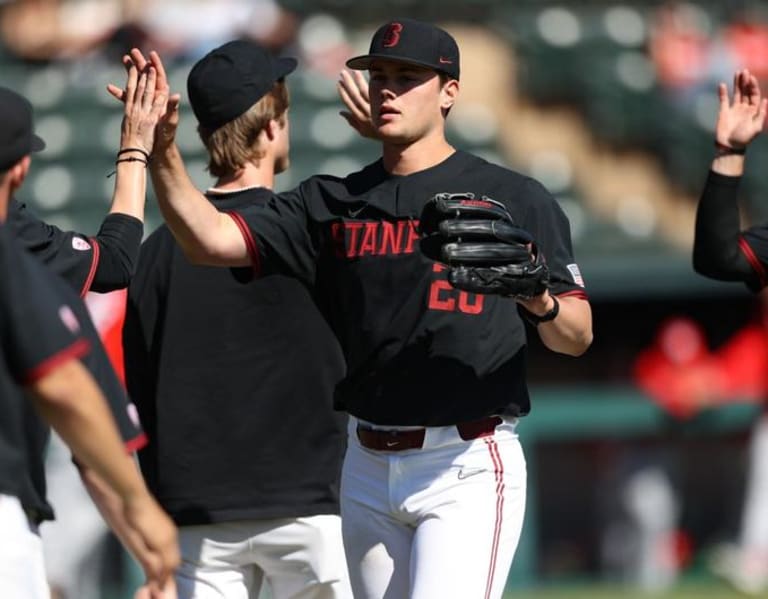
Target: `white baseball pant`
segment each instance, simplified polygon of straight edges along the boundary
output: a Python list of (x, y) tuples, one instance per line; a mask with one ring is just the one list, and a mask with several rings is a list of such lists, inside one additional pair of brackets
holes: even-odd
[(17, 498), (6, 495), (0, 495), (0, 597), (10, 599), (49, 599), (50, 595), (46, 580), (43, 556), (42, 542), (35, 528), (31, 526)]
[(342, 542), (340, 518), (336, 515), (319, 515), (306, 517), (266, 520), (252, 520), (195, 526), (183, 526), (179, 528), (179, 544), (183, 563), (176, 574), (179, 599), (257, 599), (266, 580), (270, 588), (272, 599), (352, 599)]
[(348, 444), (342, 475), (342, 523), (347, 561), (355, 599), (443, 599), (450, 597), (473, 599), (501, 599), (522, 528), (526, 493), (526, 468), (524, 456), (516, 432), (517, 419), (505, 419), (490, 435), (467, 441), (462, 440), (455, 426), (427, 427), (422, 448), (399, 451), (381, 451), (362, 448), (356, 432), (357, 420), (351, 417)]

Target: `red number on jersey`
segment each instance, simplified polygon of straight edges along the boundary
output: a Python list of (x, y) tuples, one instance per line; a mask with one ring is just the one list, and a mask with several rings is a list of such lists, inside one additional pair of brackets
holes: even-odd
[[(482, 312), (484, 301), (484, 296), (480, 294), (470, 294), (464, 291), (454, 289), (446, 279), (435, 279), (430, 286), (428, 301), (428, 308), (434, 310), (455, 312), (456, 311), (467, 314), (478, 314)], [(435, 263), (432, 268), (433, 273), (441, 273), (445, 271), (446, 267), (440, 263)]]

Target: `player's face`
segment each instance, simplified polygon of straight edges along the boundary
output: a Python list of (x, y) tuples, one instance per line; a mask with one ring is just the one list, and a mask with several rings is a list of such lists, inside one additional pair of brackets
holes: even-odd
[(370, 69), (370, 77), (369, 90), (373, 122), (381, 139), (391, 143), (412, 143), (432, 134), (442, 134), (444, 126), (443, 110), (445, 102), (443, 86), (437, 73), (433, 70), (394, 61), (381, 60), (372, 62)]

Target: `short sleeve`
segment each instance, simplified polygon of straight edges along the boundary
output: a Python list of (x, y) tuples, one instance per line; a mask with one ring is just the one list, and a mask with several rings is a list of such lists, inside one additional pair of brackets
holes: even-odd
[(560, 206), (551, 194), (539, 183), (532, 179), (528, 179), (525, 194), (530, 202), (523, 226), (533, 237), (539, 249), (543, 253), (550, 271), (550, 292), (556, 295), (577, 295), (586, 299), (587, 296), (582, 275), (573, 253), (569, 220)]
[(314, 283), (315, 267), (318, 250), (316, 241), (312, 234), (312, 222), (307, 209), (308, 188), (305, 184), (295, 190), (273, 196), (265, 206), (255, 206), (235, 212), (229, 213), (239, 227), (248, 247), (254, 269), (260, 274), (271, 271), (278, 271), (295, 277), (308, 284)]
[(13, 236), (22, 247), (30, 252), (47, 267), (67, 281), (81, 296), (89, 289), (93, 281), (99, 262), (100, 246), (96, 240), (71, 231), (64, 231), (41, 220), (31, 213), (24, 204), (12, 201), (9, 206), (7, 223)]
[(20, 249), (16, 250), (7, 238), (0, 241), (3, 247), (0, 256), (0, 275), (2, 279), (2, 317), (3, 321), (2, 344), (12, 376), (21, 384), (29, 384), (41, 378), (60, 364), (72, 358), (78, 358), (89, 352), (90, 344), (82, 335), (82, 324), (71, 308), (47, 279), (45, 271)]

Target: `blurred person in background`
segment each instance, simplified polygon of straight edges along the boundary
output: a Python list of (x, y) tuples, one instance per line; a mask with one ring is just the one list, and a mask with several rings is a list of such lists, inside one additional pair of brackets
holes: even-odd
[(142, 0), (143, 6), (141, 11), (136, 17), (135, 23), (147, 37), (147, 45), (156, 49), (167, 59), (196, 60), (216, 47), (230, 40), (237, 39), (253, 41), (273, 50), (279, 50), (294, 41), (299, 21), (294, 14), (282, 8), (277, 0)]
[[(693, 260), (694, 268), (699, 274), (722, 281), (741, 281), (756, 294), (768, 285), (768, 226), (763, 224), (741, 229), (738, 202), (739, 183), (744, 172), (745, 158), (748, 146), (764, 130), (768, 100), (762, 96), (757, 77), (744, 68), (735, 74), (731, 96), (725, 83), (720, 83), (718, 89), (720, 105), (715, 131), (715, 155), (697, 209)], [(732, 583), (745, 592), (760, 594), (768, 590), (768, 473), (768, 424), (764, 415), (756, 424), (750, 449), (750, 469), (740, 542), (736, 551), (732, 551), (720, 570)]]
[(133, 21), (133, 15), (138, 13), (144, 0), (12, 0), (0, 6), (0, 33), (3, 43), (12, 54), (23, 60), (39, 62), (58, 60), (76, 59), (98, 51), (128, 22)]

